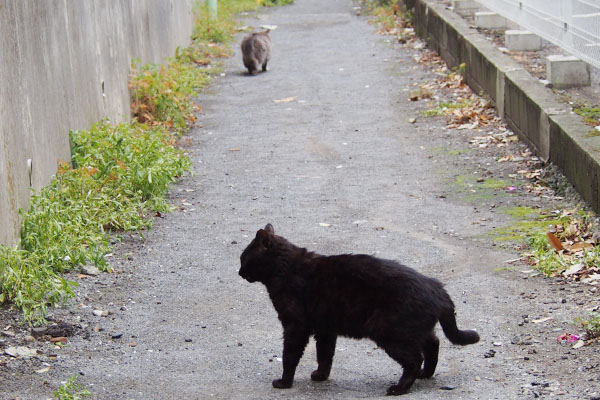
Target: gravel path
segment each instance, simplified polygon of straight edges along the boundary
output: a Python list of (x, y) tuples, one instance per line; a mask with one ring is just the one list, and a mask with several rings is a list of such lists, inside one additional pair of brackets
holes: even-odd
[[(476, 155), (458, 157), (440, 149), (468, 147), (464, 138), (445, 129), (444, 119), (422, 119), (409, 123), (427, 105), (406, 100), (414, 84), (432, 79), (433, 72), (413, 60), (417, 51), (401, 47), (378, 35), (363, 17), (357, 17), (349, 0), (296, 0), (295, 5), (270, 9), (247, 18), (248, 26), (277, 25), (271, 34), (274, 47), (270, 70), (253, 77), (246, 75), (239, 52), (227, 62), (225, 72), (199, 100), (203, 108), (201, 127), (190, 132), (190, 152), (196, 172), (174, 187), (171, 201), (179, 210), (158, 219), (143, 241), (129, 237), (114, 250), (115, 274), (83, 279), (77, 300), (68, 310), (55, 310), (55, 314), (77, 319), (83, 328), (62, 350), (43, 346), (41, 356), (27, 360), (9, 360), (0, 371), (0, 398), (43, 399), (72, 373), (79, 373), (79, 380), (99, 399), (339, 399), (384, 397), (386, 388), (399, 378), (402, 369), (369, 341), (339, 340), (330, 381), (322, 383), (311, 382), (310, 373), (317, 363), (312, 340), (299, 366), (292, 390), (273, 390), (270, 382), (281, 374), (281, 328), (263, 286), (246, 282), (237, 275), (240, 254), (258, 229), (271, 222), (276, 232), (294, 243), (324, 254), (355, 252), (394, 258), (444, 282), (457, 306), (459, 327), (478, 330), (483, 340), (474, 346), (458, 347), (441, 337), (440, 362), (434, 378), (416, 382), (406, 399), (518, 399), (554, 395), (567, 399), (582, 399), (600, 395), (596, 371), (600, 357), (593, 346), (577, 350), (556, 343), (556, 338), (594, 297), (589, 288), (526, 276), (517, 269), (503, 270), (516, 253), (491, 244), (489, 229), (507, 223), (507, 216), (496, 211), (501, 205), (540, 200), (501, 193), (474, 199), (450, 182), (483, 166), (492, 173), (496, 163)], [(93, 316), (92, 310), (110, 311), (108, 316)], [(34, 373), (46, 362), (51, 368), (45, 373)]]

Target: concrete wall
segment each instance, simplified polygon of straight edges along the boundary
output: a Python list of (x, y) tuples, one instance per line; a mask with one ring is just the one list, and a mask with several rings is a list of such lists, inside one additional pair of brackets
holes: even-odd
[(70, 161), (69, 130), (86, 129), (96, 122), (106, 117), (115, 122), (130, 118), (128, 76), (132, 59), (138, 58), (145, 62), (160, 62), (173, 55), (177, 46), (188, 45), (193, 25), (191, 0), (0, 0), (0, 111), (0, 243), (13, 244), (17, 242), (19, 227), (18, 209), (27, 207), (31, 188), (39, 188), (47, 184), (56, 171), (58, 160)]
[(459, 16), (435, 0), (404, 0), (405, 5), (413, 5), (414, 23), (416, 32), (427, 41), (429, 47), (438, 52), (451, 67), (466, 63), (465, 80), (475, 92), (487, 94), (495, 104), (500, 116), (504, 119), (513, 131), (541, 158), (557, 165), (592, 209), (600, 213), (600, 145), (599, 138), (589, 134), (591, 127), (584, 124), (581, 118), (570, 113), (569, 106), (558, 100), (556, 95), (528, 73), (524, 68), (507, 55), (503, 54), (481, 35), (469, 27), (468, 23)]

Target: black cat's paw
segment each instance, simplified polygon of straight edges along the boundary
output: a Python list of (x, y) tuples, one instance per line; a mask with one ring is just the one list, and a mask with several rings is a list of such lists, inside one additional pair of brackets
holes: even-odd
[(404, 394), (408, 392), (408, 390), (398, 385), (393, 385), (389, 387), (386, 393), (386, 395), (390, 396), (391, 395), (396, 396)]
[(327, 373), (322, 372), (317, 369), (311, 373), (311, 379), (314, 381), (324, 381), (328, 379), (329, 374)]
[(292, 387), (292, 383), (291, 381), (289, 382), (285, 381), (282, 379), (277, 379), (272, 382), (273, 387), (275, 388), (282, 389), (286, 389)]
[(417, 377), (419, 379), (427, 379), (431, 378), (434, 374), (434, 371), (426, 371), (425, 369), (421, 369)]

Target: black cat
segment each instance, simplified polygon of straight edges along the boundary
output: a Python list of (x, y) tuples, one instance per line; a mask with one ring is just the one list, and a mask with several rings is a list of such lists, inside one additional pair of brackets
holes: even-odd
[(380, 259), (367, 255), (349, 255), (323, 256), (295, 246), (282, 237), (275, 235), (272, 225), (268, 224), (265, 228), (258, 231), (255, 238), (242, 253), (239, 275), (250, 282), (261, 281), (266, 287), (284, 329), (283, 362), (283, 376), (272, 383), (275, 388), (290, 388), (292, 384), (296, 368), (311, 335), (315, 336), (318, 367), (311, 375), (312, 380), (323, 381), (329, 377), (338, 335), (354, 338), (370, 338), (391, 357), (403, 366), (403, 373), (398, 383), (388, 388), (387, 395), (400, 395), (406, 393), (417, 378), (430, 378), (434, 373), (438, 359), (439, 341), (434, 332), (435, 325), (439, 321), (445, 334), (452, 343), (462, 345), (479, 342), (479, 335), (473, 330), (459, 330), (456, 325), (454, 305), (441, 283), (395, 261)]

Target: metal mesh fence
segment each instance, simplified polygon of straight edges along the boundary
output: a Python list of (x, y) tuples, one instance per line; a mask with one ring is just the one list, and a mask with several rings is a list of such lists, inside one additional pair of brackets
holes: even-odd
[(487, 8), (518, 24), (522, 27), (549, 41), (594, 66), (600, 69), (600, 0), (476, 0)]

